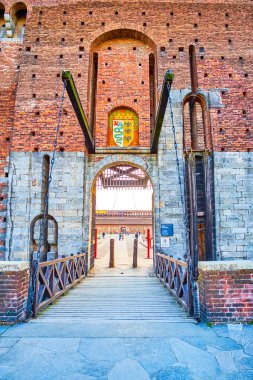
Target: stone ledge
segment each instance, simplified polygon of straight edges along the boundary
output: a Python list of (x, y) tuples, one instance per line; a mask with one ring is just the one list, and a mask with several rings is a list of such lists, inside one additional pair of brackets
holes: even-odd
[(249, 260), (231, 260), (227, 261), (211, 261), (199, 262), (198, 267), (200, 270), (205, 271), (229, 271), (248, 270), (252, 270), (253, 272), (253, 261)]
[(29, 262), (27, 261), (4, 261), (0, 262), (0, 272), (17, 272), (28, 269), (29, 267)]

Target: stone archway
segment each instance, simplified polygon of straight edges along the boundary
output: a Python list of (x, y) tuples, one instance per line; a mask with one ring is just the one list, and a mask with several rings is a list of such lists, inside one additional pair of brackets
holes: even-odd
[(156, 162), (156, 158), (148, 157), (144, 159), (138, 156), (126, 154), (109, 155), (96, 162), (92, 161), (87, 164), (87, 171), (85, 191), (85, 215), (88, 215), (84, 225), (84, 237), (85, 235), (84, 247), (88, 254), (88, 269), (90, 266), (90, 259), (92, 239), (92, 226), (94, 223), (94, 208), (92, 205), (92, 200), (95, 200), (93, 191), (95, 182), (99, 174), (111, 166), (119, 164), (125, 164), (130, 166), (134, 166), (142, 170), (149, 178), (153, 188), (153, 222), (154, 250), (155, 252), (156, 241), (155, 236), (157, 236), (159, 227), (155, 222), (159, 216), (157, 213), (159, 209), (159, 194), (158, 171)]

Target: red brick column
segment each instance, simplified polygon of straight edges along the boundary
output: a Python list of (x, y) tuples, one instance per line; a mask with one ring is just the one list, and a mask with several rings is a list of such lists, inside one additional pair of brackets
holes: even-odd
[(26, 310), (28, 293), (29, 281), (29, 262), (6, 261), (4, 262), (0, 262), (0, 323), (10, 324), (25, 320), (26, 318)]
[(199, 262), (199, 282), (200, 305), (201, 320), (205, 322), (219, 323), (240, 322), (249, 322), (253, 320), (253, 261), (239, 260), (241, 261), (228, 261), (206, 262)]

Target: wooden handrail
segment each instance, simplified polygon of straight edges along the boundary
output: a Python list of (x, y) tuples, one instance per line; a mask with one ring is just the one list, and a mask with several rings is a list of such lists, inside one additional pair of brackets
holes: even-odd
[(33, 315), (36, 319), (37, 314), (57, 299), (63, 294), (73, 287), (85, 277), (85, 269), (86, 253), (82, 253), (80, 254), (54, 260), (39, 263), (36, 278), (36, 283), (33, 307)]
[(156, 273), (157, 277), (159, 277), (161, 282), (167, 287), (170, 292), (184, 308), (188, 313), (191, 317), (193, 315), (193, 311), (192, 292), (190, 278), (188, 263), (160, 253), (156, 253)]
[(161, 253), (157, 253), (157, 255), (163, 258), (168, 260), (168, 259), (173, 262), (174, 262), (183, 267), (187, 268), (188, 264), (187, 266), (187, 262), (182, 261), (178, 259), (176, 259), (174, 258)]
[(86, 253), (81, 253), (83, 254), (76, 255), (65, 257), (60, 258), (53, 260), (49, 261), (41, 262), (38, 264), (40, 268), (50, 265), (55, 264), (61, 262), (63, 262), (70, 259), (76, 258), (82, 256), (86, 256)]

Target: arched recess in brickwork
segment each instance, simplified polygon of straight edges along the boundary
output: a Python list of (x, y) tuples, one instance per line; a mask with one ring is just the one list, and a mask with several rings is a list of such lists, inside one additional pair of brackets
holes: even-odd
[(5, 7), (3, 3), (0, 3), (0, 38), (1, 38), (3, 34), (3, 30), (1, 29), (4, 29), (5, 21), (4, 19)]
[(152, 127), (154, 115), (155, 115), (157, 74), (156, 63), (156, 46), (151, 38), (138, 30), (128, 29), (114, 29), (97, 36), (91, 44), (90, 53), (89, 90), (88, 96), (89, 102), (89, 115), (90, 125), (95, 138), (97, 147), (106, 147), (108, 141), (107, 136), (108, 114), (112, 108), (116, 108), (123, 104), (125, 107), (134, 108), (139, 115), (141, 131), (140, 129), (140, 146), (144, 146), (149, 147), (150, 141), (150, 130)]
[[(185, 190), (186, 208), (188, 217), (190, 241), (190, 249), (193, 260), (193, 265), (196, 269), (199, 260), (214, 260), (215, 256), (214, 249), (215, 244), (214, 213), (213, 167), (211, 130), (206, 99), (202, 94), (196, 93), (191, 93), (185, 97), (183, 104), (184, 149), (185, 153), (186, 176), (185, 177)], [(196, 277), (198, 272), (195, 272)]]
[(110, 40), (117, 39), (133, 39), (141, 41), (145, 44), (149, 45), (150, 46), (152, 50), (156, 51), (156, 45), (155, 43), (148, 35), (141, 32), (137, 30), (131, 29), (123, 29), (117, 28), (119, 29), (113, 29), (101, 34), (94, 39), (91, 44), (91, 51), (95, 51), (96, 47), (105, 42)]
[(108, 145), (116, 147), (139, 146), (139, 118), (137, 112), (133, 109), (129, 107), (120, 106), (113, 109), (109, 112), (108, 119)]
[[(46, 214), (46, 222), (43, 228), (43, 241), (41, 249), (40, 261), (46, 261), (48, 252), (54, 252), (55, 259), (57, 258), (58, 250), (58, 223), (52, 215)], [(30, 227), (30, 248), (31, 256), (35, 252), (37, 252), (40, 236), (40, 226), (43, 218), (43, 214), (38, 214), (32, 221)]]
[(205, 97), (203, 95), (199, 94), (196, 95), (191, 93), (185, 97), (183, 104), (183, 114), (184, 136), (184, 150), (203, 150), (207, 149), (212, 150), (212, 142), (210, 121), (209, 114)]
[(15, 24), (14, 37), (22, 38), (24, 35), (26, 23), (27, 12), (27, 8), (26, 4), (22, 2), (18, 2), (13, 5), (11, 9), (11, 16), (14, 23)]

